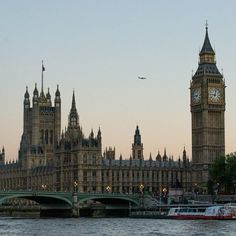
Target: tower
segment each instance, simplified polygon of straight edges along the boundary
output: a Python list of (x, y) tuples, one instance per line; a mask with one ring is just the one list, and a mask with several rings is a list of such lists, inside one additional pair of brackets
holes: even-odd
[(138, 160), (142, 159), (142, 160), (144, 159), (143, 154), (143, 144), (141, 142), (141, 137), (139, 129), (139, 127), (137, 126), (135, 131), (134, 140), (134, 144), (133, 142), (132, 147), (133, 159), (140, 159)]
[(40, 94), (36, 84), (33, 94), (32, 103), (31, 107), (30, 100), (30, 96), (28, 91), (28, 87), (26, 87), (26, 91), (24, 97), (24, 117), (23, 132), (20, 146), (19, 155), (19, 159), (22, 164), (28, 168), (50, 164), (51, 166), (53, 159), (54, 153), (56, 145), (59, 142), (61, 129), (61, 101), (60, 94), (58, 86), (55, 94), (55, 105), (53, 108), (49, 88), (46, 94), (44, 93), (43, 84), (43, 73), (45, 69), (42, 63), (42, 82)]
[(75, 99), (74, 90), (73, 92), (72, 99), (72, 103), (70, 112), (68, 122), (68, 127), (69, 129), (78, 128), (79, 122), (79, 118), (76, 107)]
[(79, 125), (79, 117), (76, 106), (75, 97), (74, 91), (73, 90), (72, 101), (70, 112), (68, 118), (68, 128), (66, 133), (69, 137), (70, 135), (71, 140), (77, 140), (77, 139), (81, 141), (83, 136), (82, 131)]
[(2, 151), (2, 153), (0, 149), (0, 165), (4, 165), (5, 163), (5, 150), (3, 146)]
[(225, 130), (224, 126), (225, 100), (225, 85), (223, 77), (216, 66), (215, 53), (211, 45), (208, 34), (208, 28), (206, 24), (206, 30), (204, 42), (201, 50), (199, 54), (199, 62), (198, 69), (192, 77), (190, 88), (191, 107), (192, 129), (192, 159), (194, 175), (193, 176), (193, 182), (201, 187), (205, 187), (208, 180), (208, 174), (209, 166), (213, 163), (216, 158), (225, 154)]
[(57, 89), (55, 93), (54, 105), (55, 113), (55, 141), (54, 139), (55, 146), (57, 145), (60, 139), (61, 127), (61, 99), (60, 94), (59, 87), (57, 84)]

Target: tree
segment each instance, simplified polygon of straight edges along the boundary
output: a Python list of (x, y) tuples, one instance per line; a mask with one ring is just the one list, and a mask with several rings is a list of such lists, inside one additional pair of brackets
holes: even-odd
[(226, 167), (227, 183), (227, 188), (228, 192), (233, 193), (235, 193), (236, 183), (236, 153), (232, 153), (226, 156)]
[(236, 153), (233, 153), (217, 158), (213, 164), (210, 170), (210, 177), (208, 183), (208, 192), (211, 193), (215, 192), (218, 193), (218, 191), (222, 191), (229, 194), (235, 193), (236, 187)]

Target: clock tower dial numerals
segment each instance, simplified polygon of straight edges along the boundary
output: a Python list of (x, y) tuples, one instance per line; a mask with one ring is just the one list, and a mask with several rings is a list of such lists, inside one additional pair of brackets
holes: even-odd
[(201, 99), (201, 88), (194, 88), (192, 91), (192, 97), (191, 95), (192, 99), (193, 104), (197, 104), (200, 103)]
[(222, 98), (222, 93), (220, 88), (210, 87), (208, 89), (208, 101), (211, 103), (217, 103), (221, 102)]

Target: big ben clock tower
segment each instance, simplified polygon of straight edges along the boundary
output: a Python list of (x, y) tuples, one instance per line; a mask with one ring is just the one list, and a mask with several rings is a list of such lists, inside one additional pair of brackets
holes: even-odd
[(193, 175), (192, 181), (194, 185), (206, 189), (208, 179), (209, 167), (217, 157), (225, 155), (225, 127), (224, 123), (225, 103), (225, 85), (223, 77), (216, 66), (215, 53), (211, 45), (208, 34), (208, 28), (206, 24), (206, 30), (205, 39), (201, 50), (199, 54), (199, 63), (198, 68), (192, 78), (190, 87), (192, 130), (192, 153)]

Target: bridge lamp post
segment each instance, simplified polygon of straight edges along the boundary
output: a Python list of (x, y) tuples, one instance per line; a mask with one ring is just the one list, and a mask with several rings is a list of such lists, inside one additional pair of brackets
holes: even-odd
[(168, 201), (167, 196), (167, 188), (164, 187), (162, 191), (163, 193), (163, 197), (166, 204), (166, 201)]
[(77, 192), (78, 186), (78, 181), (74, 181), (74, 192)]
[(76, 179), (73, 183), (73, 188), (74, 188), (72, 192), (72, 202), (73, 206), (72, 210), (72, 214), (77, 217), (79, 216), (79, 212), (78, 201), (78, 197), (77, 193), (78, 187), (78, 182)]
[(141, 193), (142, 195), (143, 193), (144, 185), (142, 184), (140, 184), (139, 189)]
[(45, 191), (47, 186), (47, 185), (42, 184), (42, 186), (41, 186), (43, 191)]
[(109, 185), (106, 187), (106, 190), (109, 194), (111, 191), (111, 187)]
[(167, 192), (167, 191), (166, 187), (165, 189), (164, 187), (163, 190), (162, 190), (164, 194), (165, 196)]
[(140, 204), (142, 208), (143, 206), (143, 195), (144, 185), (142, 184), (140, 184), (139, 188), (141, 195), (141, 201)]

